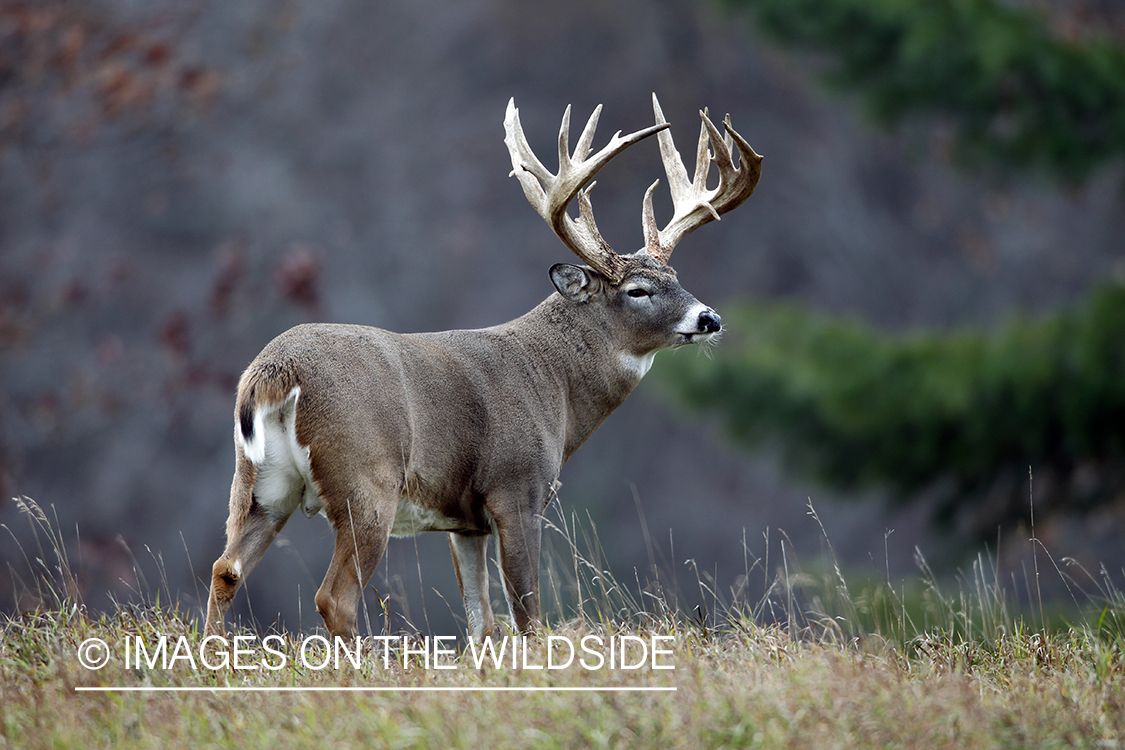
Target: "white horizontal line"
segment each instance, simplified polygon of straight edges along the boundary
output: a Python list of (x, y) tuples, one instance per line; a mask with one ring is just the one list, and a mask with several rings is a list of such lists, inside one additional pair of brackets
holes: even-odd
[(418, 687), (405, 687), (376, 686), (366, 687), (320, 686), (301, 687), (287, 686), (217, 686), (213, 687), (195, 686), (169, 687), (151, 686), (75, 686), (75, 692), (676, 692), (678, 687), (613, 687), (609, 686), (577, 687), (497, 686), (464, 687), (450, 686)]

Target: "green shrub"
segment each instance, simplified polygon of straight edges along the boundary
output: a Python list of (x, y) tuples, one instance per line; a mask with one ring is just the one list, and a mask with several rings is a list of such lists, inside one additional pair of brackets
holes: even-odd
[(726, 340), (711, 358), (679, 356), (662, 363), (657, 376), (689, 407), (716, 412), (733, 437), (748, 446), (778, 450), (790, 469), (844, 490), (885, 485), (903, 502), (928, 489), (941, 495), (940, 514), (956, 515), (984, 535), (995, 532), (995, 523), (1016, 521), (1029, 511), (1027, 480), (1030, 468), (1036, 478), (1036, 509), (1047, 513), (1063, 508), (1084, 508), (1113, 500), (1122, 489), (1125, 439), (1125, 288), (1113, 284), (1095, 291), (1082, 309), (1033, 320), (1016, 319), (991, 334), (972, 330), (886, 334), (857, 321), (819, 315), (789, 304), (746, 304), (727, 317), (729, 329), (739, 332), (739, 341)]

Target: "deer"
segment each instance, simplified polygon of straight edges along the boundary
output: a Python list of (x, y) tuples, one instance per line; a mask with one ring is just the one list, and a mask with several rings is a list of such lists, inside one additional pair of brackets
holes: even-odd
[[(503, 126), (513, 172), (530, 204), (583, 264), (557, 263), (548, 270), (555, 292), (529, 312), (509, 322), (484, 329), (402, 334), (362, 325), (310, 323), (293, 327), (270, 342), (240, 376), (235, 409), (235, 468), (230, 495), (225, 549), (213, 565), (204, 633), (223, 635), (225, 615), (236, 593), (295, 510), (326, 517), (335, 530), (335, 549), (314, 603), (330, 635), (357, 637), (357, 610), (365, 588), (392, 537), (446, 531), (465, 609), (469, 638), (501, 633), (492, 610), (486, 553), (489, 537), (496, 537), (497, 563), (511, 623), (522, 634), (540, 629), (539, 566), (543, 512), (558, 492), (560, 468), (637, 386), (660, 351), (712, 341), (723, 329), (719, 315), (682, 288), (668, 260), (682, 237), (745, 202), (758, 184), (762, 159), (725, 119), (723, 136), (703, 109), (694, 176), (690, 180), (654, 93), (655, 124), (623, 137), (619, 130), (601, 150), (590, 155), (602, 105), (593, 111), (572, 153), (569, 147), (570, 107), (564, 112), (558, 138), (559, 170), (552, 174), (529, 148), (513, 97), (508, 103)], [(662, 229), (656, 223), (652, 198), (659, 179), (648, 188), (641, 207), (645, 246), (632, 254), (616, 254), (597, 230), (589, 196), (597, 172), (625, 148), (656, 134), (675, 213)], [(706, 187), (712, 165), (718, 169), (718, 186)], [(567, 212), (577, 196), (578, 219)]]

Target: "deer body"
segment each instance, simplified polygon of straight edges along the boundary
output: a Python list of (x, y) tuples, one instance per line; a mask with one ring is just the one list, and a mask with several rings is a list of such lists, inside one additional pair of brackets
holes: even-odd
[[(205, 632), (217, 634), (235, 592), (293, 513), (324, 514), (336, 530), (335, 552), (315, 603), (332, 635), (354, 635), (358, 601), (391, 536), (447, 531), (472, 636), (480, 637), (494, 630), (486, 563), (487, 538), (495, 534), (506, 600), (517, 629), (533, 630), (539, 619), (538, 568), (542, 512), (556, 492), (560, 467), (639, 383), (658, 351), (710, 339), (721, 329), (718, 316), (682, 288), (655, 244), (646, 251), (613, 257), (578, 253), (596, 267), (559, 264), (550, 269), (556, 292), (521, 318), (488, 329), (403, 335), (359, 325), (312, 324), (295, 327), (275, 338), (248, 367), (240, 380), (236, 408), (236, 469), (231, 491), (226, 550), (213, 566)], [(512, 152), (517, 171), (527, 154)], [(668, 126), (660, 124), (622, 146)], [(589, 200), (580, 194), (585, 218)]]

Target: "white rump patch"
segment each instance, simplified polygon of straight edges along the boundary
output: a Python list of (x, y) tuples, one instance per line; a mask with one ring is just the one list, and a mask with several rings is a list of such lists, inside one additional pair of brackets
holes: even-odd
[(260, 406), (254, 411), (253, 432), (248, 439), (243, 436), (240, 428), (236, 424), (235, 435), (245, 457), (258, 468), (254, 491), (257, 502), (269, 510), (277, 519), (288, 518), (300, 504), (305, 515), (309, 517), (325, 509), (312, 475), (309, 449), (298, 442), (295, 427), (297, 405), (301, 391), (298, 385), (280, 403)]

